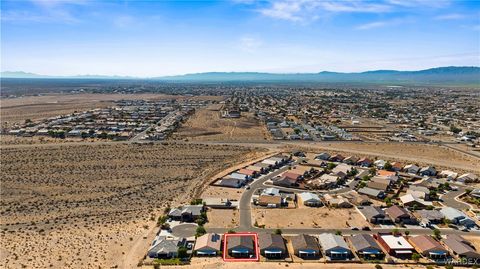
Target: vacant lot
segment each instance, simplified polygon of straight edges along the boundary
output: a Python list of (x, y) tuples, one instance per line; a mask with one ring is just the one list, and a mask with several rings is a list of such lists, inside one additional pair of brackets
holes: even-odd
[(114, 265), (135, 264), (148, 247), (149, 240), (142, 238), (152, 230), (156, 219), (165, 207), (187, 202), (200, 195), (204, 183), (225, 166), (230, 166), (258, 155), (246, 147), (171, 144), (139, 145), (111, 143), (90, 145), (50, 145), (2, 148), (0, 176), (2, 180), (0, 212), (1, 236), (2, 247), (0, 251), (4, 268), (16, 268), (24, 265), (28, 268), (105, 268)]
[(174, 138), (183, 139), (187, 138), (194, 141), (256, 141), (269, 139), (266, 128), (250, 113), (243, 112), (241, 118), (233, 119), (222, 118), (220, 115), (221, 104), (215, 104), (203, 109), (197, 110), (195, 114), (187, 120), (177, 132)]
[(330, 229), (356, 227), (361, 227), (369, 225), (355, 209), (332, 209), (324, 207), (319, 208), (308, 208), (286, 209), (252, 209), (252, 222), (256, 221), (258, 225), (265, 225), (266, 228), (287, 228), (291, 227), (300, 228), (323, 228)]
[(449, 168), (459, 172), (465, 171), (480, 172), (479, 158), (464, 154), (455, 150), (435, 145), (431, 145), (416, 143), (392, 143), (388, 142), (384, 143), (366, 142), (318, 142), (314, 143), (290, 143), (292, 148), (297, 148), (301, 147), (312, 152), (320, 152), (323, 150), (333, 153), (339, 153), (345, 156), (350, 155), (355, 155), (361, 157), (367, 156), (376, 159), (384, 159), (392, 161), (399, 161), (403, 163), (416, 163), (422, 165), (432, 165), (436, 166), (438, 170), (445, 168)]
[(207, 228), (234, 228), (238, 226), (239, 224), (239, 210), (237, 209), (210, 209), (207, 213), (208, 220), (209, 220), (207, 224), (204, 226)]

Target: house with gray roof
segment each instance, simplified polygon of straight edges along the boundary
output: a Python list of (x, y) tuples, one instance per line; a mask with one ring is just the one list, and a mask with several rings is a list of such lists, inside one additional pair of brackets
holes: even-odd
[(376, 189), (375, 189), (368, 187), (362, 187), (364, 188), (360, 188), (357, 192), (361, 194), (365, 194), (366, 195), (375, 198), (379, 198), (381, 199), (386, 196), (385, 195), (384, 191)]
[(281, 259), (285, 257), (287, 253), (287, 251), (284, 240), (282, 236), (278, 234), (262, 233), (258, 233), (258, 241), (260, 250), (260, 254), (267, 258), (272, 259)]
[(147, 253), (148, 257), (153, 258), (158, 258), (162, 259), (169, 258), (174, 258), (178, 256), (178, 251), (179, 247), (185, 246), (186, 239), (182, 238), (169, 238), (165, 236), (158, 236), (153, 242)]
[(385, 255), (382, 249), (371, 235), (367, 234), (361, 234), (355, 235), (350, 237), (350, 241), (354, 249), (358, 256), (364, 259), (371, 260), (382, 260)]
[(202, 205), (186, 205), (180, 207), (171, 209), (169, 213), (168, 212), (168, 217), (173, 218), (171, 219), (187, 222), (192, 222), (199, 218), (204, 210), (204, 206)]
[(349, 259), (352, 255), (351, 251), (342, 236), (329, 233), (321, 233), (318, 237), (323, 253), (328, 257), (333, 260), (342, 260)]
[(386, 216), (384, 212), (380, 207), (372, 206), (364, 206), (362, 207), (358, 207), (358, 209), (361, 214), (365, 219), (371, 223), (376, 224), (383, 224), (390, 223), (390, 219)]
[(453, 224), (460, 225), (464, 226), (468, 228), (476, 226), (476, 225), (475, 221), (468, 217), (466, 214), (459, 210), (451, 207), (445, 207), (440, 210), (444, 217), (453, 223)]
[(314, 207), (323, 205), (322, 204), (322, 202), (318, 195), (314, 193), (308, 192), (304, 192), (299, 194), (298, 195), (299, 199), (301, 199), (301, 202), (305, 205)]
[(456, 255), (461, 258), (472, 259), (480, 259), (480, 253), (479, 253), (468, 244), (465, 241), (462, 236), (455, 236), (447, 235), (447, 238), (443, 240), (444, 245), (455, 255)]
[(316, 239), (312, 236), (304, 234), (302, 234), (295, 236), (291, 237), (291, 242), (294, 250), (294, 254), (299, 257), (303, 259), (318, 259), (320, 255), (320, 250)]
[(227, 239), (227, 243), (226, 241), (227, 247), (228, 255), (234, 258), (249, 258), (253, 255), (255, 254), (254, 251), (255, 249), (253, 236), (245, 235), (247, 236), (229, 236)]
[(444, 215), (438, 210), (431, 210), (421, 209), (423, 210), (419, 210), (415, 211), (414, 215), (416, 216), (422, 226), (422, 224), (425, 226), (429, 226), (432, 224), (438, 224), (442, 222), (444, 217)]

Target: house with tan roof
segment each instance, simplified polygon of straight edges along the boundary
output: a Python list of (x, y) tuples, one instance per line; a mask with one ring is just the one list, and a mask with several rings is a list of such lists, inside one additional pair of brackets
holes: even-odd
[(221, 249), (221, 246), (222, 236), (218, 234), (214, 233), (207, 233), (197, 238), (195, 243), (194, 252), (196, 256), (217, 256)]
[(411, 244), (416, 250), (416, 251), (424, 256), (434, 260), (445, 259), (448, 255), (448, 251), (436, 240), (432, 237), (428, 235), (417, 235), (419, 236), (410, 237), (408, 240)]

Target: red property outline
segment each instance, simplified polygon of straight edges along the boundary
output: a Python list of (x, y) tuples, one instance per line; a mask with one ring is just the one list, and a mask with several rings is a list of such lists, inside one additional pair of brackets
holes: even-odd
[[(244, 232), (240, 233), (225, 233), (223, 237), (224, 246), (223, 247), (223, 260), (226, 262), (258, 262), (260, 253), (259, 254), (258, 239), (258, 235), (257, 233), (249, 232)], [(228, 251), (227, 250), (227, 239), (230, 235), (230, 237), (239, 236), (250, 236), (254, 237), (254, 246), (255, 258), (227, 258)]]

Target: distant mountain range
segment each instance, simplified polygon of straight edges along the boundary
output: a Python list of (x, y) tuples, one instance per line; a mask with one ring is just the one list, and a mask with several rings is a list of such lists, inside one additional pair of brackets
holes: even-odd
[(213, 72), (189, 74), (175, 76), (155, 77), (147, 78), (116, 76), (84, 75), (64, 77), (60, 76), (45, 76), (31, 73), (21, 72), (2, 72), (1, 77), (6, 78), (41, 79), (49, 78), (78, 79), (132, 79), (153, 80), (173, 82), (273, 82), (286, 83), (290, 82), (297, 83), (350, 83), (412, 85), (434, 85), (457, 86), (473, 86), (480, 87), (480, 67), (459, 67), (452, 66), (448, 67), (441, 67), (415, 71), (379, 70), (370, 71), (355, 73), (345, 73), (324, 71), (317, 73), (271, 73), (249, 72)]

